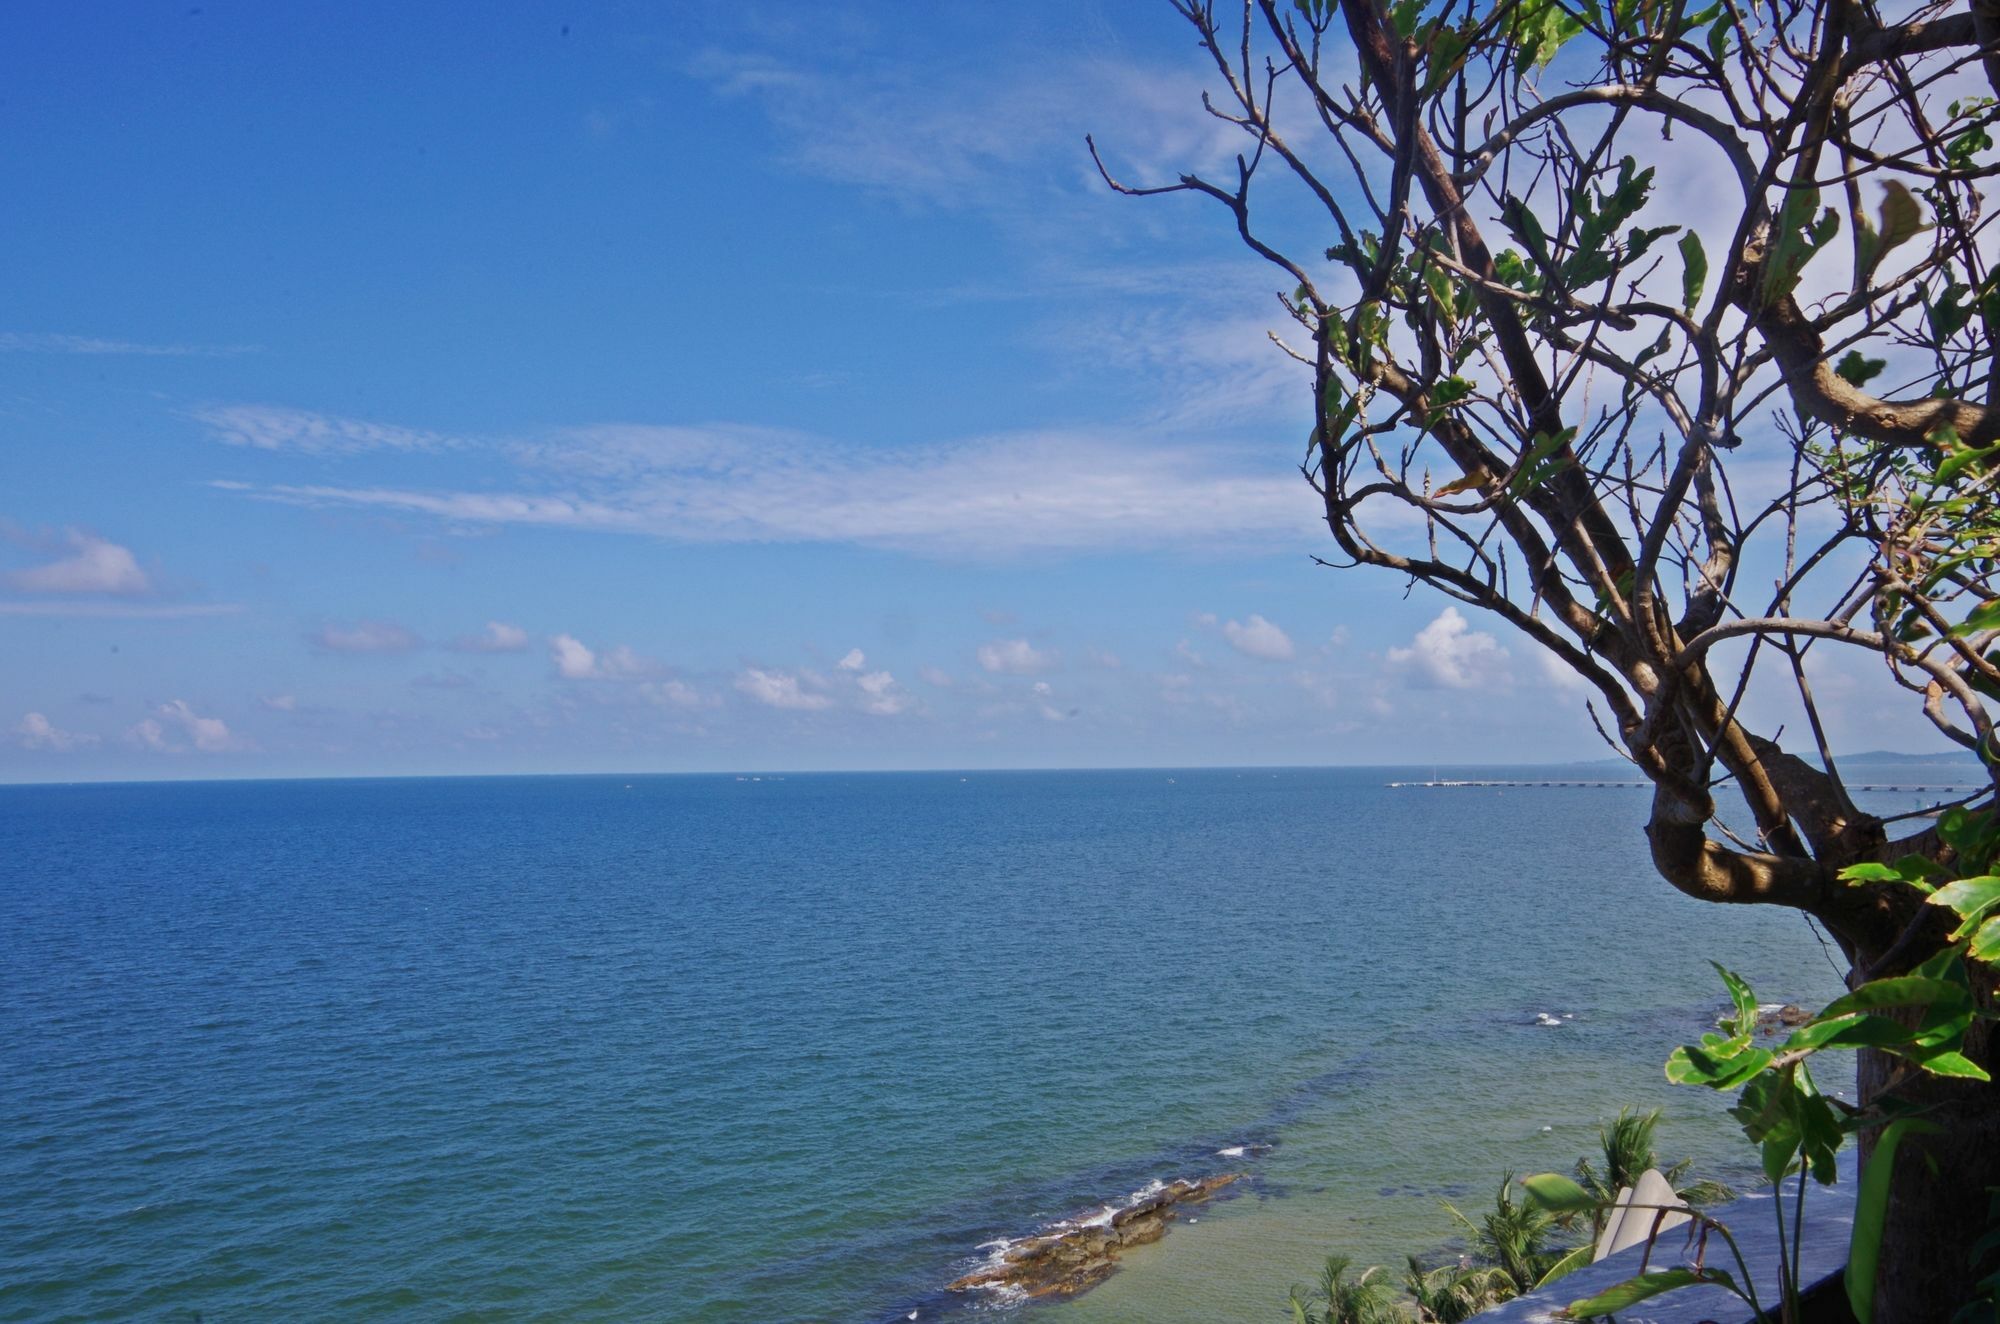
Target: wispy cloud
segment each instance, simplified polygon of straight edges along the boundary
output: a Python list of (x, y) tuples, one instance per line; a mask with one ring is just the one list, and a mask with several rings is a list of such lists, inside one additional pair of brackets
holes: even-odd
[(109, 602), (0, 602), (0, 616), (142, 620), (147, 619), (165, 620), (206, 618), (240, 614), (247, 609), (241, 604), (152, 604)]
[(457, 637), (448, 645), (453, 651), (490, 654), (523, 652), (529, 648), (530, 640), (526, 630), (513, 624), (490, 620), (479, 633)]
[(70, 528), (63, 532), (61, 544), (69, 549), (69, 554), (48, 563), (9, 573), (4, 578), (9, 587), (22, 592), (75, 595), (104, 595), (139, 598), (152, 592), (155, 585), (128, 548), (80, 529)]
[(1312, 536), (1315, 503), (1304, 481), (1267, 455), (1248, 465), (1242, 452), (1219, 446), (1114, 432), (1009, 434), (920, 447), (862, 447), (805, 435), (733, 428), (689, 429), (631, 425), (580, 429), (492, 449), (492, 458), (512, 469), (478, 490), (220, 482), (218, 486), (261, 499), (310, 507), (359, 507), (426, 515), (456, 526), (526, 525), (651, 535), (691, 543), (861, 543), (943, 555), (988, 556), (1115, 547), (1277, 543)]
[(49, 353), (79, 355), (119, 355), (165, 357), (228, 357), (258, 352), (259, 347), (247, 345), (151, 344), (108, 338), (45, 332), (0, 331), (0, 352)]
[(363, 654), (408, 653), (419, 647), (421, 642), (415, 634), (401, 625), (386, 621), (364, 620), (350, 625), (328, 625), (310, 633), (307, 640), (316, 648), (328, 653)]
[(207, 426), (218, 440), (231, 445), (262, 450), (290, 450), (316, 454), (350, 454), (369, 450), (428, 451), (450, 449), (467, 443), (462, 440), (423, 430), (267, 405), (241, 404), (196, 409), (192, 417)]
[[(822, 49), (808, 59), (781, 49), (710, 50), (697, 55), (688, 68), (723, 98), (738, 101), (768, 118), (779, 133), (785, 161), (806, 174), (884, 191), (923, 205), (994, 207), (1027, 192), (1039, 196), (1100, 188), (1081, 148), (1082, 133), (1093, 129), (1123, 147), (1122, 159), (1143, 171), (1213, 169), (1238, 148), (1241, 135), (1200, 111), (1199, 66), (1154, 69), (1103, 57), (996, 61), (984, 69), (958, 69), (948, 90), (914, 63), (880, 50), (857, 49), (849, 61), (830, 60)], [(1052, 161), (1068, 161), (1068, 170), (1046, 169)]]

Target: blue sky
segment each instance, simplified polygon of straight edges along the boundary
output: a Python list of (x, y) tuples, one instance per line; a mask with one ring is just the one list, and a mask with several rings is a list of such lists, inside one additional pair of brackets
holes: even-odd
[[(650, 6), (203, 4), (11, 5), (0, 16), (0, 128), (8, 187), (0, 227), (0, 779), (484, 772), (1393, 762), (1602, 756), (1576, 691), (1555, 686), (1527, 647), (1390, 578), (1315, 568), (1326, 541), (1301, 478), (1309, 389), (1268, 340), (1276, 281), (1235, 247), (1223, 216), (1184, 197), (1145, 203), (1111, 196), (1094, 177), (1081, 138), (1091, 130), (1136, 178), (1213, 163), (1235, 147), (1199, 114), (1200, 64), (1186, 28), (1159, 4)], [(1855, 745), (1912, 742), (1860, 715), (1839, 733)]]

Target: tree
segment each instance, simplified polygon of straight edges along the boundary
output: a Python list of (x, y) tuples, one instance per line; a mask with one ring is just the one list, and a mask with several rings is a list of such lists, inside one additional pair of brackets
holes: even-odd
[[(1990, 701), (2000, 693), (2000, 528), (1993, 499), (2000, 453), (1999, 297), (1982, 194), (1995, 173), (2000, 4), (1883, 9), (1866, 0), (1250, 0), (1223, 20), (1206, 0), (1171, 0), (1213, 66), (1206, 111), (1245, 137), (1229, 176), (1123, 183), (1090, 143), (1105, 182), (1125, 195), (1185, 193), (1220, 203), (1241, 242), (1283, 273), (1284, 347), (1313, 371), (1315, 422), (1301, 467), (1321, 498), (1340, 567), (1375, 567), (1426, 585), (1505, 623), (1584, 681), (1599, 728), (1654, 787), (1646, 832), (1659, 874), (1704, 901), (1790, 905), (1818, 920), (1850, 960), (1854, 983), (1906, 971), (1944, 947), (1957, 920), (1895, 877), (1841, 878), (1852, 866), (1917, 857), (1951, 868), (1957, 853), (1927, 818), (1886, 819), (1857, 808), (1843, 782), (1809, 676), (1829, 650), (1854, 650), (1877, 663), (1883, 697), (1903, 693), (1946, 738), (1980, 755), (1988, 784), (1971, 811), (1987, 814), (2000, 769)], [(1860, 1067), (1864, 1098), (1898, 1092), (1930, 1109), (1943, 1134), (1905, 1147), (1882, 1267), (1883, 1318), (1944, 1319), (1971, 1288), (1968, 1254), (2000, 1175), (2000, 1098), (1990, 1081), (1936, 1081), (1873, 1052)], [(1968, 1033), (1966, 1055), (1988, 1075), (1996, 1062), (1990, 1021)], [(1781, 688), (1796, 719), (1786, 728), (1750, 720)], [(1993, 971), (1979, 968), (1977, 996), (1993, 1006)], [(1743, 815), (1726, 822), (1719, 790)]]

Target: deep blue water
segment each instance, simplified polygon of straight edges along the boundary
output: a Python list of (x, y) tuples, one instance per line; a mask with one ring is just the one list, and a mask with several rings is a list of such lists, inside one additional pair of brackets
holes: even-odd
[[(1657, 1064), (1719, 1005), (1708, 957), (1744, 970), (1770, 998), (1830, 997), (1835, 972), (1797, 915), (1688, 902), (1651, 875), (1640, 833), (1644, 793), (1604, 789), (1391, 790), (1384, 770), (1332, 770), (533, 778), (0, 787), (0, 1319), (281, 1319), (876, 1320), (949, 1310), (938, 1286), (979, 1257), (978, 1245), (1164, 1177), (1224, 1167), (1218, 1148), (1273, 1142), (1244, 1197), (1174, 1234), (1108, 1288), (1041, 1317), (1262, 1318), (1329, 1239), (1424, 1236), (1440, 1192), (1487, 1187), (1502, 1164), (1566, 1166), (1620, 1101), (1667, 1103), (1686, 1150), (1725, 1161), (1727, 1127), (1709, 1101), (1666, 1089)], [(1233, 1254), (1191, 1297), (1172, 1269), (1228, 1247), (1232, 1227), (1267, 1256)], [(1558, 1031), (1532, 1024), (1545, 1009), (1575, 1018)]]

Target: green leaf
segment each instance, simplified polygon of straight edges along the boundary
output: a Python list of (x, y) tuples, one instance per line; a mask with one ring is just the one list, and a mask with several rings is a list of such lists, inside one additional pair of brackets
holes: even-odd
[(2000, 904), (2000, 877), (1982, 876), (1954, 881), (1939, 889), (1927, 898), (1927, 903), (1946, 907), (1958, 914), (1964, 922), (1952, 936), (1953, 942), (1969, 933), (1978, 921)]
[(1994, 917), (1984, 921), (1972, 938), (1967, 953), (1972, 959), (1991, 964), (2000, 963), (2000, 917)]
[(1517, 197), (1510, 195), (1503, 202), (1501, 216), (1503, 225), (1522, 242), (1539, 266), (1546, 267), (1549, 262), (1549, 251), (1546, 235), (1533, 211)]
[(1568, 1308), (1570, 1315), (1581, 1318), (1609, 1315), (1665, 1292), (1713, 1280), (1710, 1276), (1683, 1267), (1642, 1274), (1610, 1288), (1596, 1296), (1572, 1302)]
[(1856, 350), (1849, 350), (1835, 366), (1835, 373), (1858, 388), (1886, 370), (1886, 360), (1866, 358)]
[(1954, 448), (1931, 475), (1931, 481), (1940, 485), (1947, 485), (1953, 482), (1968, 468), (1992, 459), (1996, 454), (2000, 454), (2000, 443), (1985, 447), (1961, 446)]
[(1683, 262), (1683, 309), (1691, 313), (1700, 302), (1708, 271), (1708, 264), (1699, 236), (1690, 229), (1683, 235), (1678, 244)]
[(1768, 1050), (1748, 1045), (1747, 1040), (1733, 1040), (1726, 1043), (1728, 1051), (1719, 1052), (1710, 1047), (1682, 1046), (1671, 1054), (1666, 1065), (1666, 1075), (1675, 1083), (1705, 1085), (1719, 1090), (1735, 1088), (1755, 1076), (1769, 1065), (1774, 1055)]
[(1874, 1151), (1862, 1174), (1857, 1194), (1850, 1252), (1844, 1276), (1850, 1306), (1859, 1324), (1872, 1324), (1875, 1286), (1879, 1264), (1881, 1243), (1887, 1216), (1891, 1177), (1898, 1147), (1907, 1134), (1939, 1134), (1942, 1128), (1918, 1118), (1902, 1118), (1888, 1124), (1877, 1138)]
[(1804, 1049), (1878, 1047), (1909, 1043), (1916, 1033), (1912, 1028), (1882, 1017), (1854, 1013), (1845, 1016), (1817, 1021), (1794, 1032), (1782, 1046), (1786, 1052)]
[(1926, 1007), (1942, 1002), (1956, 1005), (1970, 1000), (1962, 985), (1938, 979), (1911, 975), (1870, 981), (1825, 1006), (1816, 1019), (1832, 1019), (1852, 1012), (1921, 1006)]
[(1577, 1212), (1593, 1208), (1598, 1204), (1597, 1198), (1569, 1178), (1555, 1173), (1544, 1173), (1526, 1177), (1522, 1183), (1529, 1197), (1539, 1206), (1553, 1213)]
[(1885, 194), (1882, 206), (1877, 261), (1930, 226), (1923, 222), (1921, 210), (1910, 190), (1899, 181), (1891, 179), (1883, 182)]
[(1941, 341), (1949, 339), (1968, 323), (1973, 308), (1963, 301), (1970, 292), (1969, 286), (1954, 281), (1948, 283), (1937, 299), (1929, 303), (1927, 310), (1934, 336)]
[(1950, 633), (1957, 638), (2000, 627), (2000, 599), (1985, 601), (1968, 613), (1965, 619), (1952, 627)]
[(1592, 1257), (1595, 1248), (1592, 1242), (1587, 1241), (1568, 1252), (1549, 1269), (1534, 1285), (1536, 1290), (1543, 1288), (1592, 1262)]
[(1569, 462), (1555, 453), (1576, 437), (1576, 428), (1572, 427), (1555, 434), (1538, 433), (1527, 451), (1523, 454), (1509, 483), (1510, 493), (1518, 498), (1541, 483)]
[(1736, 1014), (1730, 1027), (1733, 1033), (1745, 1036), (1754, 1030), (1757, 1016), (1757, 1004), (1755, 996), (1748, 983), (1735, 973), (1711, 960), (1712, 967), (1716, 970), (1730, 993)]
[(1428, 401), (1431, 408), (1436, 409), (1456, 403), (1470, 396), (1474, 388), (1472, 382), (1460, 376), (1450, 376), (1433, 385), (1428, 392)]
[(1990, 1074), (1960, 1052), (1952, 1050), (1921, 1054), (1907, 1050), (1892, 1050), (1898, 1055), (1916, 1063), (1931, 1074), (1980, 1081), (1990, 1081)]
[(1802, 186), (1790, 190), (1774, 224), (1774, 239), (1766, 256), (1761, 293), (1766, 305), (1792, 293), (1804, 267), (1839, 231), (1839, 211), (1830, 207), (1822, 210), (1819, 205), (1820, 192), (1816, 187)]

